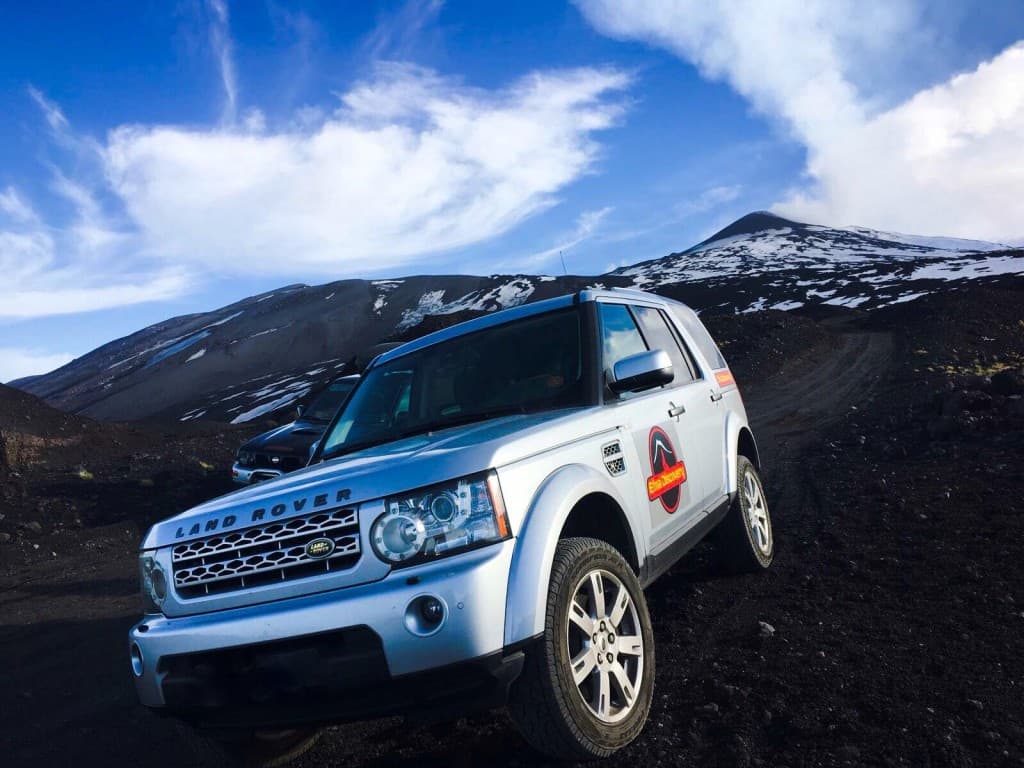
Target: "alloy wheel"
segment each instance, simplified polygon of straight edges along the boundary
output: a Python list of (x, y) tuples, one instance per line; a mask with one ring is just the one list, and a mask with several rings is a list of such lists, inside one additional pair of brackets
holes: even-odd
[(743, 492), (746, 499), (746, 511), (747, 521), (753, 536), (754, 542), (761, 554), (767, 556), (772, 552), (772, 535), (771, 524), (762, 488), (755, 475), (749, 471), (744, 474), (743, 483)]
[(632, 711), (641, 687), (644, 670), (643, 640), (639, 618), (633, 598), (622, 582), (608, 570), (594, 569), (584, 576), (575, 587), (569, 608), (566, 628), (569, 663), (573, 681), (586, 707), (599, 720), (605, 723), (619, 722)]

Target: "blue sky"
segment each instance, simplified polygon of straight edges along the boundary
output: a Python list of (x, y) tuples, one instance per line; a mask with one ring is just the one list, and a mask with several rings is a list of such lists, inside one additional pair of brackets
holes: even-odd
[(590, 273), (683, 249), (747, 211), (768, 208), (804, 221), (1018, 242), (1024, 235), (1024, 14), (1021, 2), (797, 0), (719, 4), (696, 0), (556, 0), (507, 4), (428, 0), (400, 2), (194, 2), (89, 4), (39, 2), (5, 8), (0, 26), (0, 306), (0, 381), (50, 369), (98, 345), (173, 315), (209, 309), (286, 283), (431, 272), (560, 272), (559, 250), (573, 273)]

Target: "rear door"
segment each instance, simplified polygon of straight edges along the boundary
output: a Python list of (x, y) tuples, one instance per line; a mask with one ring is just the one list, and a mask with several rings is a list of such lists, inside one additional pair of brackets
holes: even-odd
[(671, 385), (637, 393), (614, 394), (606, 387), (605, 397), (608, 407), (618, 410), (620, 424), (627, 426), (641, 466), (631, 473), (637, 485), (636, 495), (647, 503), (651, 534), (649, 550), (654, 552), (681, 530), (693, 524), (703, 510), (704, 493), (701, 470), (694, 471), (701, 461), (698, 447), (683, 441), (679, 425), (689, 409), (686, 404), (691, 398), (686, 388), (692, 381), (692, 375), (679, 347), (666, 345), (664, 338), (650, 331), (646, 336), (641, 329), (641, 321), (648, 311), (659, 312), (656, 308), (600, 301), (598, 307), (602, 345), (602, 363), (606, 381), (611, 381), (615, 363), (628, 356), (651, 349), (665, 349), (672, 359), (675, 378)]
[(694, 311), (685, 305), (672, 303), (671, 316), (674, 321), (674, 330), (682, 336), (685, 347), (698, 352), (697, 376), (701, 385), (700, 389), (713, 407), (710, 412), (711, 420), (704, 435), (709, 457), (714, 456), (714, 466), (707, 479), (708, 485), (709, 505), (712, 505), (728, 493), (726, 464), (728, 453), (726, 442), (726, 424), (730, 409), (737, 403), (741, 405), (738, 388), (722, 354), (714, 340)]
[(641, 330), (651, 347), (664, 349), (669, 352), (676, 375), (670, 388), (672, 407), (676, 414), (675, 423), (680, 442), (691, 455), (691, 474), (699, 477), (700, 496), (696, 498), (699, 513), (705, 511), (716, 501), (720, 491), (721, 455), (719, 451), (724, 427), (722, 412), (703, 379), (700, 368), (665, 311), (659, 308), (637, 307), (635, 313)]

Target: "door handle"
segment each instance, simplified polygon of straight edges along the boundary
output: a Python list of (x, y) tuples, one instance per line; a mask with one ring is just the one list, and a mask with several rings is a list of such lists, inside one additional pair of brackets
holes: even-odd
[(676, 405), (670, 402), (670, 407), (668, 410), (668, 415), (671, 417), (678, 417), (686, 412), (685, 405), (680, 405), (676, 406)]
[(717, 402), (723, 399), (723, 395), (721, 393), (713, 389), (710, 394), (710, 398), (712, 402)]

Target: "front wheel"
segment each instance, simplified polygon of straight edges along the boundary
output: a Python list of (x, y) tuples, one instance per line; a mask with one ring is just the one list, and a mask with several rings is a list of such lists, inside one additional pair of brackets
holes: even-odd
[(587, 760), (606, 757), (633, 741), (645, 725), (653, 696), (654, 666), (654, 645), (650, 619), (642, 591), (636, 577), (621, 555), (604, 541), (588, 538), (571, 538), (559, 542), (552, 566), (543, 636), (528, 653), (522, 674), (511, 692), (510, 711), (524, 738), (535, 748), (552, 757), (565, 760)]

